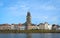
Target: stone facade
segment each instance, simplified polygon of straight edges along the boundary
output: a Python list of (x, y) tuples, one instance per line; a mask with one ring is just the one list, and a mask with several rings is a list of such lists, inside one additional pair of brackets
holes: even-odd
[(45, 27), (43, 23), (40, 23), (39, 25), (39, 29), (45, 29)]
[(40, 23), (39, 25), (39, 29), (43, 29), (48, 30), (49, 28), (48, 29), (49, 24), (46, 22), (44, 23)]
[(0, 25), (0, 30), (11, 30), (11, 25), (7, 24), (4, 24)]

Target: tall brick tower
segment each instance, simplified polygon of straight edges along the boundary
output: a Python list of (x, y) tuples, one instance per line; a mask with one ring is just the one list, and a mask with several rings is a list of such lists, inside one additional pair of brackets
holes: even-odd
[(30, 12), (27, 12), (26, 20), (27, 24), (31, 24), (31, 17)]
[(26, 21), (26, 30), (28, 30), (28, 26), (31, 26), (31, 17), (30, 12), (27, 12)]

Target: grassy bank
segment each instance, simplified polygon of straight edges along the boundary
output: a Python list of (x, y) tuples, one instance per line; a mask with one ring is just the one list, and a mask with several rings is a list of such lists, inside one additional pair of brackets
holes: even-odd
[(60, 33), (60, 30), (0, 30), (0, 33)]

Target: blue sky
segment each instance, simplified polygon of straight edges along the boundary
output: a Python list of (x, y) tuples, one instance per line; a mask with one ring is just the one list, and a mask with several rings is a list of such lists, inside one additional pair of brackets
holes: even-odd
[(0, 24), (7, 23), (11, 24), (14, 23), (24, 23), (26, 20), (26, 15), (29, 10), (31, 14), (31, 19), (32, 23), (39, 24), (39, 23), (48, 22), (50, 24), (60, 24), (60, 0), (0, 0)]

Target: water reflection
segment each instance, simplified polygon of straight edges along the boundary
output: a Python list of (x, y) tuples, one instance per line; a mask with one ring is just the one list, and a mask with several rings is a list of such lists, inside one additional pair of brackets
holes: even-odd
[(31, 34), (26, 34), (27, 36), (27, 38), (52, 38), (52, 33), (46, 33), (48, 34), (44, 33), (33, 33)]
[(0, 34), (0, 38), (26, 38), (26, 34), (22, 33), (18, 34), (20, 33), (13, 34), (13, 33), (9, 34)]
[(45, 34), (47, 33), (42, 33), (41, 36), (41, 38), (52, 38), (52, 33), (49, 33)]
[(27, 33), (26, 35), (28, 36), (25, 37), (29, 38), (33, 38), (32, 37), (31, 33)]
[(59, 34), (60, 36), (60, 34), (56, 33), (32, 33), (30, 34), (26, 34), (27, 36), (27, 38), (60, 38)]
[(60, 38), (60, 33), (18, 33), (14, 34), (10, 33), (11, 34), (0, 34), (0, 38)]

